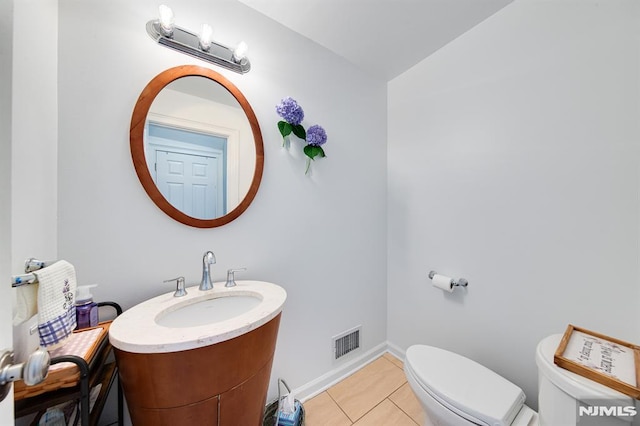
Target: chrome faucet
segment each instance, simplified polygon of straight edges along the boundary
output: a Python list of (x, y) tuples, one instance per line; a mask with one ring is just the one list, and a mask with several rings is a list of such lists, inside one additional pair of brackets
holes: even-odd
[(211, 274), (210, 265), (216, 263), (216, 259), (214, 253), (210, 251), (206, 251), (203, 257), (203, 268), (202, 279), (199, 288), (200, 291), (208, 290), (212, 290), (213, 286), (211, 278)]

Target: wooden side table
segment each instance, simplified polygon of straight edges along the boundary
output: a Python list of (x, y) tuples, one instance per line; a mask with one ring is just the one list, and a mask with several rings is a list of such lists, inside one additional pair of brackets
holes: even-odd
[[(108, 338), (108, 332), (111, 321), (100, 322), (97, 327), (75, 331), (69, 341), (62, 347), (51, 352), (51, 365), (47, 378), (38, 385), (26, 386), (22, 380), (14, 383), (15, 418), (28, 415), (38, 413), (31, 425), (37, 425), (41, 416), (46, 412), (47, 408), (71, 401), (78, 401), (80, 417), (82, 425), (97, 425), (108, 395), (118, 376), (118, 371), (115, 361), (110, 356), (113, 350)], [(118, 425), (123, 425), (123, 395), (119, 381), (117, 383)], [(92, 409), (90, 409), (90, 391), (100, 383), (101, 387)], [(118, 315), (123, 311), (115, 302), (100, 302), (99, 306), (112, 306)]]

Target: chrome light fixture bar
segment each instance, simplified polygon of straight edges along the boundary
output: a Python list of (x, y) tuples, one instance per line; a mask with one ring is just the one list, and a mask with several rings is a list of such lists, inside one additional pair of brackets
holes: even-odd
[[(213, 41), (202, 43), (202, 37), (180, 27), (173, 25), (173, 17), (171, 13), (170, 26), (163, 18), (147, 22), (146, 27), (147, 32), (152, 39), (164, 46), (242, 74), (247, 73), (250, 69), (250, 63), (245, 55), (247, 48), (245, 43), (241, 42), (235, 50)], [(208, 33), (203, 37), (208, 40), (210, 37), (210, 27), (202, 30)]]

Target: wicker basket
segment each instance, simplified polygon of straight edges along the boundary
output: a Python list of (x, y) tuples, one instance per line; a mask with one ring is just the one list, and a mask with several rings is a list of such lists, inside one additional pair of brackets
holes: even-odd
[[(277, 414), (279, 409), (280, 403), (286, 395), (281, 394), (281, 389), (282, 385), (287, 391), (287, 394), (291, 392), (289, 387), (283, 379), (278, 379), (278, 398), (270, 403), (266, 406), (264, 415), (263, 420), (263, 426), (277, 426)], [(299, 420), (296, 426), (305, 426), (305, 413), (303, 404), (298, 400), (294, 400), (300, 404), (300, 415)]]
[[(28, 398), (59, 389), (76, 386), (79, 382), (80, 376), (80, 372), (77, 366), (71, 363), (61, 363), (50, 367), (47, 377), (41, 383), (31, 386), (27, 386), (22, 380), (14, 382), (14, 400), (19, 400)], [(112, 322), (107, 322), (101, 323), (96, 327), (75, 331), (73, 338), (80, 338), (81, 333), (91, 332), (91, 339), (80, 342), (76, 352), (65, 352), (66, 345), (49, 353), (53, 357), (61, 355), (74, 355), (81, 356), (89, 363), (95, 354), (97, 347), (103, 339), (107, 338), (109, 326)]]

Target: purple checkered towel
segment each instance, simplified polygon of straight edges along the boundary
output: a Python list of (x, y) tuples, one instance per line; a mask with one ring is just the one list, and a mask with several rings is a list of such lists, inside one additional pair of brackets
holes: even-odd
[(38, 279), (38, 317), (40, 341), (40, 345), (50, 350), (63, 345), (66, 340), (76, 327), (75, 301), (76, 283), (75, 269), (70, 263), (61, 260), (43, 269), (34, 272)]

